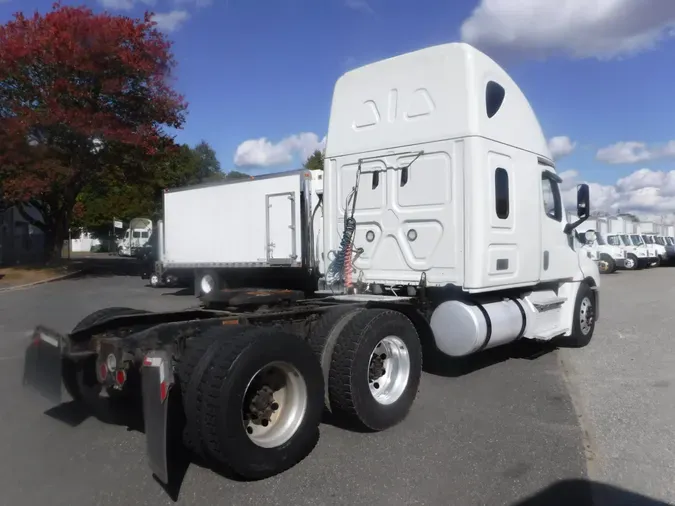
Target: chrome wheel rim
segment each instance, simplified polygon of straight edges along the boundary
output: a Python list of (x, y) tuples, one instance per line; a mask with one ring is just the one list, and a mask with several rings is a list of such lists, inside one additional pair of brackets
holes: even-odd
[(625, 264), (624, 264), (627, 269), (633, 269), (635, 265), (635, 263), (633, 259), (631, 258), (626, 258), (625, 260)]
[(396, 336), (387, 336), (376, 345), (371, 354), (368, 372), (368, 379), (371, 395), (379, 404), (388, 405), (397, 401), (406, 389), (410, 377), (411, 363), (409, 351), (403, 340)]
[(305, 380), (296, 367), (286, 362), (274, 362), (260, 369), (253, 377), (247, 386), (242, 407), (242, 422), (246, 433), (251, 441), (258, 446), (265, 448), (273, 448), (284, 444), (296, 433), (304, 418), (307, 409), (308, 399), (307, 386)]
[(200, 283), (200, 287), (203, 294), (209, 294), (214, 290), (215, 286), (215, 281), (212, 275), (206, 274), (201, 278)]
[(579, 319), (581, 332), (585, 335), (589, 333), (593, 325), (593, 320), (594, 316), (593, 311), (593, 306), (591, 301), (589, 297), (584, 297), (582, 301), (581, 300)]

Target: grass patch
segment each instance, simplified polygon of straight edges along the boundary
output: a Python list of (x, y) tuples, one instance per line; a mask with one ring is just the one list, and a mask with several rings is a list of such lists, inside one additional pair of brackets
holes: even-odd
[(32, 266), (23, 266), (0, 268), (0, 286), (4, 287), (22, 285), (46, 280), (67, 274), (73, 270), (71, 265), (63, 263), (63, 265), (51, 266), (38, 265)]

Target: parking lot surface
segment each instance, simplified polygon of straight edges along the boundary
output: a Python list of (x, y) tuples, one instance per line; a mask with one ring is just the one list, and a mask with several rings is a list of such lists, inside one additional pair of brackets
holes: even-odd
[[(661, 267), (642, 271), (620, 272), (602, 277), (601, 294), (601, 316), (592, 343), (583, 350), (561, 350), (563, 361), (569, 368), (570, 383), (590, 445), (589, 475), (595, 480), (619, 486), (675, 505), (675, 373), (675, 267)], [(596, 504), (613, 504), (600, 492), (596, 498)]]
[[(492, 350), (447, 369), (444, 376), (425, 373), (415, 405), (407, 419), (397, 427), (381, 433), (363, 435), (323, 423), (319, 444), (308, 458), (286, 473), (261, 482), (239, 483), (194, 464), (188, 470), (177, 497), (178, 505), (389, 505), (393, 504), (462, 505), (512, 505), (562, 480), (586, 477), (584, 440), (563, 373), (558, 351), (531, 358), (514, 348)], [(171, 498), (152, 478), (145, 459), (143, 434), (137, 428), (84, 416), (69, 403), (56, 409), (29, 390), (21, 389), (22, 355), (32, 328), (40, 322), (66, 333), (88, 313), (106, 306), (127, 306), (159, 311), (195, 306), (196, 301), (191, 295), (174, 295), (177, 290), (153, 290), (135, 276), (91, 276), (0, 294), (0, 415), (4, 429), (0, 437), (0, 451), (5, 457), (0, 482), (4, 503), (14, 505), (149, 505), (174, 504)], [(611, 319), (610, 302), (615, 295), (608, 290), (603, 301), (603, 326)], [(652, 385), (665, 379), (654, 376), (650, 389), (654, 396), (667, 389)], [(626, 324), (626, 331), (638, 332), (640, 324)], [(603, 331), (599, 338), (600, 348), (609, 335)], [(575, 360), (587, 350), (573, 350)], [(588, 354), (599, 353), (594, 345)]]

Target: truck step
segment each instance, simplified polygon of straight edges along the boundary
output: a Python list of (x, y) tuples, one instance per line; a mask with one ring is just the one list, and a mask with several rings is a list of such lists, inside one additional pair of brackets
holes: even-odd
[(533, 305), (539, 312), (543, 312), (559, 308), (566, 302), (567, 298), (565, 297), (556, 297), (544, 300), (532, 301)]

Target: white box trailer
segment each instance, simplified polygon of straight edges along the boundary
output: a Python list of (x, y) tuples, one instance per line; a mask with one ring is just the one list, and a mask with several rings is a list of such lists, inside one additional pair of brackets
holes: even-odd
[(255, 277), (253, 271), (266, 268), (285, 268), (297, 271), (298, 276), (309, 275), (314, 272), (322, 245), (320, 219), (322, 215), (315, 212), (323, 190), (322, 171), (297, 170), (230, 181), (225, 181), (168, 190), (164, 193), (163, 206), (164, 220), (159, 224), (161, 231), (159, 260), (151, 284), (155, 284), (167, 274), (189, 271), (200, 273), (207, 271), (219, 274), (210, 276), (218, 287), (228, 286), (227, 279)]
[[(597, 266), (574, 241), (574, 231), (590, 214), (589, 185), (577, 185), (576, 221), (565, 220), (564, 194), (546, 138), (525, 95), (504, 69), (478, 50), (466, 44), (444, 44), (380, 61), (348, 72), (337, 81), (333, 95), (325, 152), (323, 200), (315, 206), (308, 192), (309, 178), (274, 178), (167, 193), (165, 260), (177, 265), (205, 267), (198, 280), (211, 287), (201, 299), (206, 306), (179, 311), (155, 313), (127, 308), (108, 308), (90, 315), (67, 336), (41, 326), (35, 331), (26, 360), (24, 382), (60, 399), (62, 377), (75, 398), (90, 383), (121, 393), (141, 393), (149, 464), (161, 482), (169, 481), (168, 442), (181, 441), (217, 468), (227, 468), (243, 478), (259, 479), (284, 471), (306, 457), (314, 444), (326, 405), (334, 415), (377, 432), (401, 423), (413, 405), (421, 381), (423, 361), (438, 355), (463, 357), (525, 338), (583, 347), (591, 341), (598, 317), (600, 277)], [(287, 287), (267, 288), (279, 272), (309, 271), (316, 257), (319, 261), (318, 280), (310, 295)], [(215, 290), (213, 276), (227, 283), (242, 263), (269, 275), (251, 288)], [(323, 206), (323, 254), (311, 255), (317, 230), (310, 231), (312, 213)], [(140, 385), (126, 379), (130, 372), (140, 372)], [(167, 427), (179, 429), (171, 440)], [(257, 218), (243, 215), (250, 208)]]

